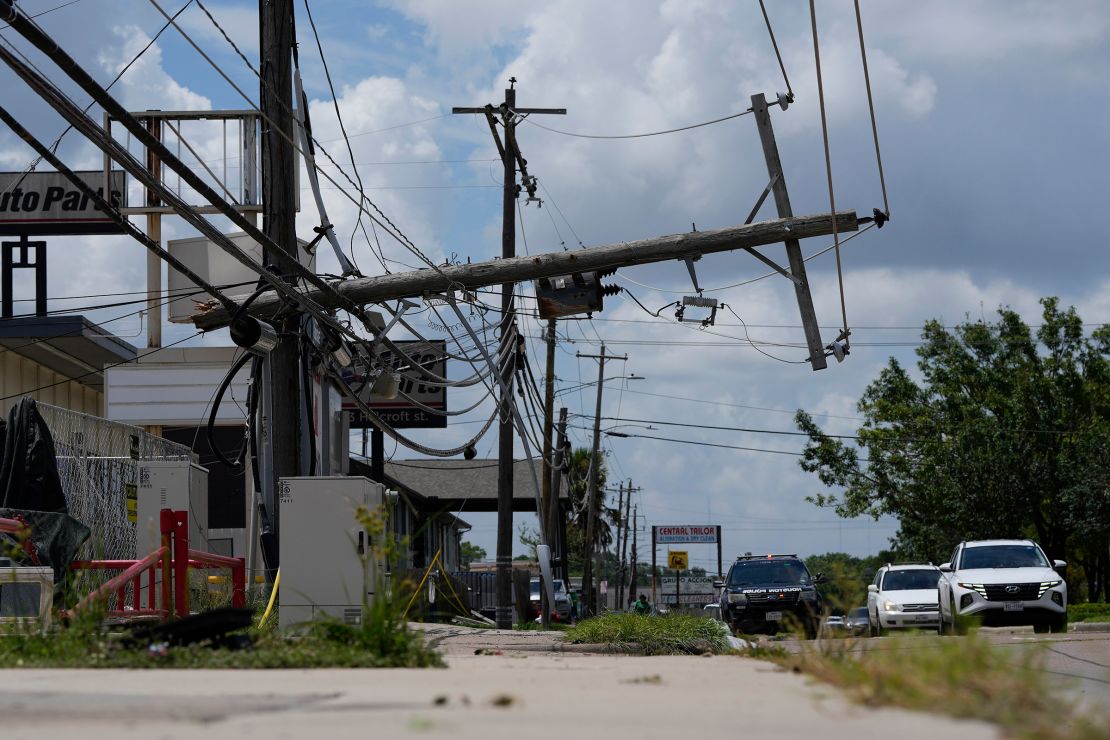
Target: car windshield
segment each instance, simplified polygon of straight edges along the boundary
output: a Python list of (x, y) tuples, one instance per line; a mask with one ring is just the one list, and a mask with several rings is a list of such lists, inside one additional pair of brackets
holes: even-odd
[(810, 583), (810, 576), (804, 565), (797, 561), (754, 560), (735, 563), (729, 575), (728, 585), (733, 586), (777, 584), (806, 585)]
[(892, 570), (887, 572), (883, 580), (881, 590), (885, 591), (906, 590), (920, 590), (935, 589), (938, 583), (939, 575), (936, 570), (913, 569), (915, 570)]
[(996, 568), (1050, 567), (1040, 549), (1032, 545), (990, 545), (964, 548), (959, 569)]
[(864, 607), (858, 607), (854, 609), (850, 612), (850, 617), (857, 619), (866, 619), (868, 616), (868, 609), (865, 605)]

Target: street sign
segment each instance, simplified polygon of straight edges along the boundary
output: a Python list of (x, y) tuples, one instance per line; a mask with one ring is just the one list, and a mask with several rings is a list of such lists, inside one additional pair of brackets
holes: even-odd
[[(124, 233), (122, 229), (106, 216), (63, 175), (57, 172), (0, 172), (0, 235), (79, 235)], [(117, 170), (110, 173), (111, 193), (105, 198), (115, 206), (126, 206), (126, 193), (124, 173)], [(98, 170), (75, 173), (93, 190), (103, 195), (105, 180), (104, 171)]]
[(668, 551), (668, 568), (675, 570), (684, 570), (688, 569), (688, 551)]
[[(409, 360), (398, 356), (386, 347), (379, 345), (376, 355), (380, 367), (388, 368), (399, 374), (398, 393), (395, 399), (385, 399), (374, 396), (366, 396), (367, 405), (382, 417), (385, 422), (396, 428), (446, 428), (448, 418), (419, 407), (417, 403), (434, 410), (446, 410), (446, 387), (423, 384), (420, 375), (411, 368)], [(417, 340), (402, 340), (394, 342), (409, 358), (440, 377), (446, 377), (446, 340), (421, 341)], [(350, 429), (372, 428), (371, 424), (353, 401), (345, 400), (342, 407), (351, 414)], [(362, 385), (363, 379), (358, 369), (352, 368), (347, 380), (356, 389)]]
[(697, 544), (704, 543), (713, 544), (718, 542), (718, 527), (714, 525), (674, 525), (670, 526), (655, 526), (656, 544)]

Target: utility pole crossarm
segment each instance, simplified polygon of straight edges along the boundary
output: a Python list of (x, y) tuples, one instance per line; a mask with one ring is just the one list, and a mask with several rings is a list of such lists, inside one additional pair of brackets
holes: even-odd
[[(348, 280), (331, 283), (339, 295), (357, 304), (367, 304), (444, 292), (461, 288), (474, 289), (512, 281), (519, 282), (573, 273), (659, 262), (807, 238), (832, 235), (833, 219), (831, 213), (769, 220), (741, 226), (671, 235), (569, 251), (563, 251), (430, 269)], [(225, 327), (231, 318), (224, 307), (214, 307), (193, 315), (196, 328), (210, 330)], [(246, 312), (259, 317), (270, 316), (283, 306), (283, 301), (270, 291), (259, 296)], [(840, 233), (857, 231), (860, 223), (854, 210), (836, 213), (836, 230)], [(334, 307), (334, 299), (316, 289), (310, 289), (305, 294), (320, 305)], [(241, 304), (248, 296), (239, 294), (231, 299)]]

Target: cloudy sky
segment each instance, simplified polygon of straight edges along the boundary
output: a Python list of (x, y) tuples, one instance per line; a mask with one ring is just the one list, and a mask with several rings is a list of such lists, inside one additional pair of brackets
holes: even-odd
[[(602, 425), (623, 432), (761, 450), (757, 452), (649, 439), (604, 437), (611, 482), (633, 479), (642, 524), (722, 523), (725, 553), (846, 551), (858, 555), (877, 551), (897, 528), (896, 521), (841, 520), (804, 500), (821, 487), (796, 466), (801, 440), (769, 431), (792, 431), (792, 412), (807, 409), (832, 432), (850, 433), (857, 425), (856, 398), (891, 355), (911, 365), (920, 327), (928, 319), (990, 318), (1002, 304), (1036, 322), (1038, 297), (1057, 294), (1092, 325), (1110, 320), (1110, 283), (1104, 237), (1091, 221), (1107, 192), (1110, 6), (1098, 1), (861, 2), (892, 221), (881, 231), (873, 229), (842, 246), (845, 309), (852, 330), (852, 354), (844, 362), (813, 373), (804, 362), (803, 339), (791, 285), (744, 253), (706, 257), (697, 264), (699, 283), (730, 308), (707, 330), (673, 321), (673, 308), (654, 316), (623, 294), (590, 320), (559, 324), (558, 396), (570, 410), (575, 444), (588, 445), (600, 341), (628, 362), (611, 362)], [(568, 108), (568, 115), (523, 121), (517, 139), (541, 186), (542, 208), (521, 201), (518, 253), (556, 250), (742, 223), (767, 180), (758, 138), (751, 116), (669, 135), (613, 140), (569, 136), (558, 131), (603, 136), (656, 132), (744, 112), (753, 94), (787, 90), (756, 0), (553, 0), (543, 3), (386, 0), (382, 2), (313, 2), (311, 6), (366, 194), (434, 261), (485, 260), (500, 253), (501, 175), (484, 121), (476, 116), (450, 116), (451, 106), (500, 103), (509, 77), (517, 77), (518, 105)], [(828, 0), (817, 5), (836, 203), (864, 214), (882, 205), (852, 2)], [(779, 0), (768, 8), (796, 102), (772, 114), (795, 214), (827, 213), (829, 207), (808, 2)], [(172, 27), (139, 60), (112, 90), (129, 109), (242, 108), (249, 104)], [(152, 2), (82, 0), (44, 15), (38, 21), (102, 82), (109, 82), (165, 23)], [(91, 303), (60, 297), (142, 290), (145, 253), (121, 238), (52, 238), (51, 308)], [(349, 159), (303, 3), (296, 6), (302, 70), (317, 136), (350, 173)], [(682, 262), (625, 269), (615, 279), (653, 313), (693, 287)], [(256, 102), (257, 80), (195, 2), (179, 18), (180, 26)], [(814, 257), (807, 267), (822, 331), (827, 342), (838, 333), (842, 306), (832, 251)], [(7, 69), (0, 71), (3, 104), (44, 139), (51, 140), (65, 127)], [(258, 60), (257, 13), (250, 3), (204, 2), (244, 54)], [(355, 207), (326, 182), (326, 205), (345, 245), (354, 231)], [(476, 415), (419, 438), (429, 445), (454, 446), (481, 424)], [(89, 144), (69, 134), (59, 152), (74, 167), (97, 167), (100, 160)], [(21, 170), (30, 151), (0, 130), (0, 169)], [(494, 521), (490, 515), (464, 514), (475, 525), (470, 539), (494, 552)], [(353, 252), (365, 275), (384, 270), (359, 232)], [(202, 158), (217, 163), (223, 157), (215, 131), (196, 132)], [(419, 262), (397, 243), (381, 242), (391, 270)], [(307, 191), (298, 224), (303, 236), (320, 221)], [(137, 315), (105, 325), (145, 342)], [(651, 421), (754, 428), (754, 434), (651, 424)], [(447, 336), (431, 312), (420, 313), (417, 327), (431, 337)], [(32, 15), (62, 5), (61, 0), (27, 0), (20, 7)], [(174, 217), (164, 224), (169, 239), (193, 233)], [(542, 346), (530, 340), (532, 365), (542, 374)], [(189, 327), (166, 325), (166, 342), (188, 335)], [(59, 82), (64, 76), (40, 56), (28, 54)], [(456, 409), (477, 399), (460, 391), (448, 400)], [(802, 251), (813, 256), (830, 245), (810, 239)], [(532, 317), (521, 330), (538, 338), (542, 327)], [(478, 445), (490, 456), (497, 442), (491, 433)], [(321, 252), (320, 271), (335, 270), (335, 260)], [(131, 309), (95, 312), (101, 322)], [(183, 2), (159, 1), (171, 15)], [(25, 49), (10, 29), (0, 37)], [(691, 554), (707, 566), (710, 551)]]

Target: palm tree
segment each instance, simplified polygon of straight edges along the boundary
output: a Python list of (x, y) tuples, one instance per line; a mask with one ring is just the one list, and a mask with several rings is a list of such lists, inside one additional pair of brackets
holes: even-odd
[[(590, 469), (592, 456), (590, 450), (579, 447), (570, 454), (567, 467), (568, 486), (571, 505), (567, 526), (569, 561), (572, 569), (581, 569), (583, 548), (587, 529)], [(597, 465), (598, 495), (594, 503), (595, 524), (593, 552), (604, 550), (612, 544), (614, 534), (621, 521), (621, 512), (605, 505), (606, 494), (605, 487), (607, 472), (604, 457), (599, 454), (595, 459)]]

